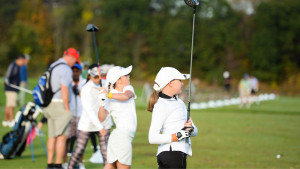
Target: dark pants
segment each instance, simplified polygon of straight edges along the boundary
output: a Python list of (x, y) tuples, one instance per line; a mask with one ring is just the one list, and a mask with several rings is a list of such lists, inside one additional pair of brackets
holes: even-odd
[(182, 168), (186, 169), (186, 156), (188, 155), (180, 151), (172, 151), (171, 147), (170, 146), (170, 151), (166, 151), (162, 152), (157, 156), (157, 160), (159, 167), (159, 169), (170, 168), (175, 168), (173, 169)]

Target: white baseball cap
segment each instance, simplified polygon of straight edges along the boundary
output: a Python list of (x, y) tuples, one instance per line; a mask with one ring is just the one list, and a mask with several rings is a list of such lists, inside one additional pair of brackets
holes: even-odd
[(155, 79), (156, 84), (153, 85), (154, 90), (158, 92), (162, 90), (169, 82), (175, 79), (184, 80), (191, 78), (189, 74), (184, 74), (180, 73), (177, 69), (170, 67), (164, 67), (162, 68), (161, 68), (157, 75)]
[(115, 66), (112, 64), (104, 64), (100, 66), (101, 73), (102, 75), (106, 75), (108, 73), (109, 69), (113, 68)]
[(121, 77), (125, 75), (128, 75), (132, 70), (132, 65), (126, 68), (120, 67), (121, 66), (116, 66), (110, 69), (107, 74), (107, 82), (113, 84), (115, 84), (117, 80)]
[(99, 76), (99, 74), (98, 67), (96, 66), (94, 67), (93, 67), (89, 69), (88, 70), (88, 74), (93, 77)]

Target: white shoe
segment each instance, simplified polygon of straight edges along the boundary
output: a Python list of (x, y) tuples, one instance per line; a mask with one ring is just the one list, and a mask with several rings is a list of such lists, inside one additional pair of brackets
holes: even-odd
[(97, 150), (92, 156), (89, 160), (91, 163), (103, 163), (103, 158), (101, 152), (100, 154), (100, 150)]
[(83, 163), (79, 163), (79, 169), (86, 169)]
[(40, 136), (44, 136), (44, 135), (41, 130), (36, 127), (35, 130), (36, 135)]
[(12, 128), (14, 127), (15, 123), (15, 121), (10, 121), (9, 123), (8, 121), (8, 126)]
[(5, 127), (7, 127), (9, 125), (9, 121), (2, 121), (2, 125)]
[(63, 169), (68, 169), (68, 163), (63, 163), (62, 166)]

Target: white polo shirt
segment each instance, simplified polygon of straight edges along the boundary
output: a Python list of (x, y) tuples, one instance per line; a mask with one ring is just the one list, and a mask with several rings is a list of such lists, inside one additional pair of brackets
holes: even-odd
[(100, 101), (98, 97), (99, 92), (98, 89), (100, 87), (96, 86), (91, 80), (85, 84), (82, 88), (81, 93), (81, 100), (83, 108), (82, 114), (78, 125), (78, 130), (91, 132), (94, 131), (99, 131), (103, 128), (107, 129), (111, 129), (112, 123), (110, 115), (108, 115), (105, 121), (101, 123), (98, 117), (98, 113), (100, 106)]
[[(109, 99), (107, 104), (105, 105), (105, 109), (108, 110), (113, 118), (117, 128), (124, 131), (129, 133), (130, 137), (134, 137), (136, 131), (137, 125), (137, 120), (135, 104), (134, 98), (135, 100), (136, 96), (126, 101), (121, 101), (113, 99)], [(135, 96), (134, 88), (131, 85), (125, 86), (122, 92), (112, 89), (111, 92), (114, 93), (124, 93), (128, 90), (132, 92)]]
[[(148, 138), (150, 144), (162, 144), (158, 148), (157, 155), (164, 151), (170, 151), (170, 147), (172, 147), (172, 151), (180, 151), (192, 156), (191, 139), (189, 139), (189, 143), (186, 143), (185, 139), (180, 141), (172, 142), (171, 135), (179, 131), (184, 127), (184, 123), (187, 119), (187, 112), (186, 107), (183, 101), (176, 96), (175, 98), (165, 98), (159, 97), (158, 101), (155, 103), (152, 114), (152, 118)], [(194, 130), (191, 136), (196, 136), (198, 132), (197, 127), (192, 123)]]

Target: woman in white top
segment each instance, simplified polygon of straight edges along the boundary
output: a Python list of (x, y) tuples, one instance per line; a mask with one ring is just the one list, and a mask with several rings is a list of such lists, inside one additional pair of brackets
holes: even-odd
[(70, 160), (68, 168), (72, 169), (75, 167), (77, 162), (84, 152), (86, 146), (91, 133), (98, 131), (99, 140), (100, 144), (100, 150), (102, 154), (104, 163), (105, 164), (107, 160), (106, 150), (109, 136), (110, 134), (110, 129), (112, 125), (110, 115), (105, 116), (107, 117), (100, 122), (99, 117), (99, 110), (103, 109), (105, 102), (105, 95), (99, 96), (100, 81), (99, 77), (98, 68), (96, 64), (92, 64), (88, 69), (88, 73), (91, 79), (82, 87), (81, 94), (81, 99), (83, 110), (81, 117), (79, 121), (78, 128), (79, 132), (75, 149)]
[(181, 81), (189, 78), (189, 75), (185, 74), (181, 74), (177, 69), (170, 67), (163, 67), (158, 73), (155, 80), (155, 85), (152, 87), (156, 90), (152, 94), (149, 100), (148, 105), (148, 111), (152, 112), (152, 118), (148, 138), (150, 144), (161, 144), (158, 148), (157, 157), (157, 161), (160, 168), (186, 168), (186, 155), (192, 156), (191, 141), (190, 136), (196, 136), (198, 132), (197, 127), (193, 123), (191, 119), (187, 120), (187, 111), (186, 107), (184, 103), (178, 96), (182, 91), (183, 84)]
[(134, 91), (134, 89), (130, 84), (130, 78), (129, 74), (132, 70), (132, 66), (125, 68), (119, 66), (115, 66), (108, 71), (107, 76), (107, 91), (103, 87), (101, 93), (105, 93), (108, 98), (108, 101), (105, 106), (105, 111), (100, 112), (101, 117), (98, 118), (104, 119), (108, 112), (112, 116), (116, 125), (116, 129), (113, 130), (109, 138), (107, 153), (107, 159), (108, 163), (106, 164), (105, 169), (118, 168), (130, 168), (132, 160), (132, 141), (135, 135), (136, 130), (137, 126), (137, 121), (135, 105), (134, 99), (136, 98)]

